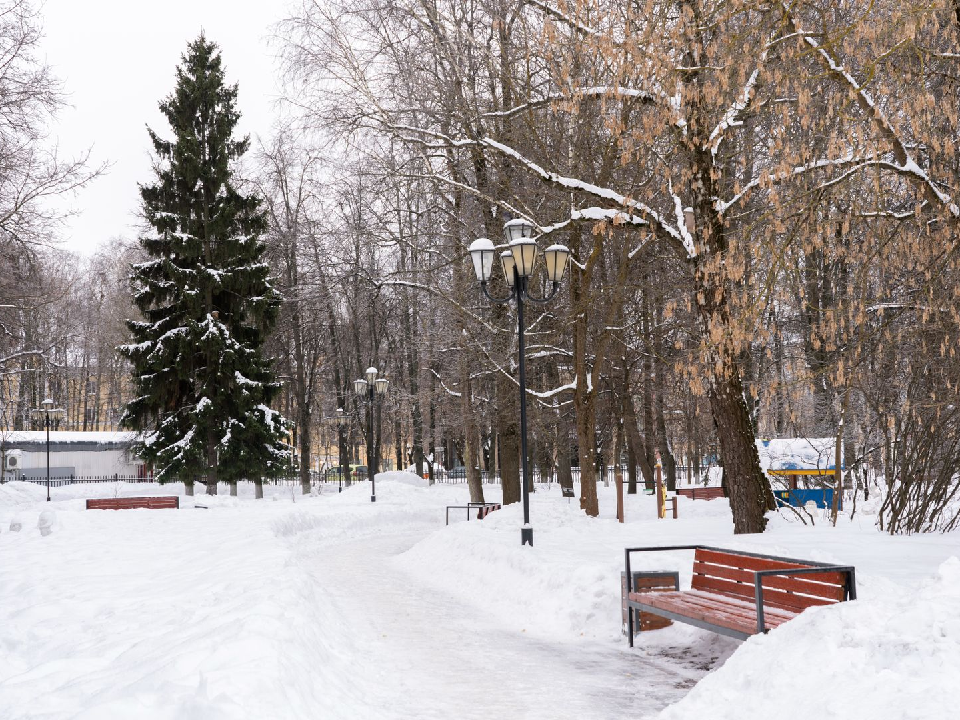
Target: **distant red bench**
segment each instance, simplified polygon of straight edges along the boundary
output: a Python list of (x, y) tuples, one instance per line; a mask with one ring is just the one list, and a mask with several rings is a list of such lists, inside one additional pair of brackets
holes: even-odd
[(694, 500), (701, 499), (710, 500), (724, 497), (724, 492), (722, 486), (712, 486), (708, 487), (698, 486), (699, 487), (677, 488), (676, 493)]
[[(647, 551), (695, 550), (692, 582), (690, 591), (645, 592), (640, 589), (628, 593), (626, 600), (629, 642), (633, 647), (634, 627), (634, 610), (689, 624), (740, 639), (769, 630), (795, 617), (808, 607), (832, 604), (856, 598), (855, 568), (703, 546), (672, 546), (625, 549), (625, 577), (631, 577), (631, 553)], [(676, 577), (674, 572), (663, 572), (664, 576)], [(652, 577), (658, 573), (642, 573)]]
[(86, 500), (86, 509), (114, 510), (144, 508), (149, 509), (179, 509), (179, 496), (157, 496), (155, 497), (123, 497)]

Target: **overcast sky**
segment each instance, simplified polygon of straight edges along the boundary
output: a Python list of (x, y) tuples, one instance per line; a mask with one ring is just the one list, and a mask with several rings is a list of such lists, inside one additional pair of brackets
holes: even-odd
[(81, 214), (69, 220), (63, 233), (64, 247), (89, 255), (116, 236), (135, 238), (139, 197), (136, 183), (151, 181), (150, 143), (145, 128), (146, 123), (163, 137), (172, 137), (157, 104), (173, 90), (175, 68), (188, 42), (204, 30), (208, 38), (220, 45), (228, 81), (239, 83), (240, 134), (269, 134), (279, 89), (273, 49), (267, 45), (273, 24), (286, 14), (289, 0), (162, 0), (156, 3), (139, 0), (47, 0), (42, 6), (46, 58), (65, 85), (71, 106), (61, 111), (55, 131), (62, 152), (73, 155), (92, 145), (94, 160), (114, 163), (108, 173), (69, 202)]

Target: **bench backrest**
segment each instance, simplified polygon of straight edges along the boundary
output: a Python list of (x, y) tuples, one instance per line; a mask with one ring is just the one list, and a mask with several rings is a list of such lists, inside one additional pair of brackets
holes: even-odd
[(179, 509), (179, 496), (147, 496), (145, 497), (127, 497), (92, 499), (86, 500), (86, 509), (102, 509), (113, 510), (142, 508), (151, 509)]
[[(755, 598), (755, 571), (809, 568), (808, 564), (743, 555), (735, 553), (703, 549), (696, 549), (693, 570), (692, 589), (706, 591), (730, 596), (741, 597), (752, 602)], [(809, 573), (811, 574), (764, 576), (763, 581), (763, 605), (799, 611), (811, 606), (832, 604), (843, 600), (845, 596), (845, 574), (838, 572)]]

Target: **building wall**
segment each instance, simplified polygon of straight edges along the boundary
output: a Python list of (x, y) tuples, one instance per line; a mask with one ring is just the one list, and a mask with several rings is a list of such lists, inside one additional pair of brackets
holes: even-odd
[[(67, 452), (50, 452), (50, 468), (74, 468), (74, 474), (78, 476), (136, 476), (143, 463), (129, 455), (127, 451), (120, 449), (105, 449), (96, 451), (82, 450)], [(21, 450), (21, 467), (25, 469), (46, 468), (47, 459), (45, 450), (37, 452), (29, 450)]]

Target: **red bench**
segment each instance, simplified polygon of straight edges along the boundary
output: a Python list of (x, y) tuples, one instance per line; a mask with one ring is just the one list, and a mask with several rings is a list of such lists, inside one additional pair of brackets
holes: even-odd
[(856, 598), (855, 568), (703, 546), (637, 547), (625, 550), (625, 577), (631, 577), (631, 554), (637, 552), (695, 550), (691, 590), (653, 593), (636, 590), (627, 594), (628, 636), (632, 647), (634, 634), (634, 610), (693, 625), (740, 639), (769, 630), (795, 617), (807, 607), (832, 604)]
[(149, 509), (179, 509), (179, 496), (158, 496), (156, 497), (123, 497), (86, 500), (86, 509), (114, 510), (144, 508)]
[(712, 486), (708, 487), (700, 486), (696, 487), (682, 488), (677, 488), (676, 493), (694, 500), (699, 499), (711, 500), (725, 497), (722, 486)]

